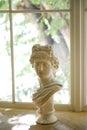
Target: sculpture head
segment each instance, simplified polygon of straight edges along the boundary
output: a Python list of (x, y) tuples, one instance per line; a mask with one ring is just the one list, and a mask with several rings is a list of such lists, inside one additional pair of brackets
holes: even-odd
[(55, 75), (55, 73), (59, 65), (58, 59), (55, 57), (52, 47), (48, 45), (43, 46), (38, 44), (37, 44), (33, 46), (32, 50), (32, 54), (30, 60), (30, 61), (32, 65), (32, 67), (34, 67), (38, 76), (42, 79), (51, 77), (51, 76)]

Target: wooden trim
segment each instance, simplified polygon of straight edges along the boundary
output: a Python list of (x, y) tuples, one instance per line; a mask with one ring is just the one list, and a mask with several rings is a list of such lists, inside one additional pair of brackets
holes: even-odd
[[(36, 110), (37, 109), (35, 105), (32, 103), (18, 103), (4, 102), (0, 102), (0, 107), (5, 108), (16, 108), (25, 109), (29, 109)], [(72, 111), (73, 110), (71, 105), (69, 104), (55, 104), (54, 106), (56, 111), (61, 110), (62, 110), (65, 111), (63, 110), (68, 111)]]

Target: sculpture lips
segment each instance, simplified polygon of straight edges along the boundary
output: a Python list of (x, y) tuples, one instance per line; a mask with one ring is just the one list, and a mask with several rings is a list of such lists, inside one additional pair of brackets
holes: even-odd
[(43, 73), (41, 72), (39, 72), (38, 75), (43, 75)]

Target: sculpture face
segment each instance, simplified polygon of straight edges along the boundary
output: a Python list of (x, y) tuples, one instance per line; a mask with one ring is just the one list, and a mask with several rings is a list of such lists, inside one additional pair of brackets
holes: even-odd
[(51, 77), (52, 75), (52, 67), (53, 67), (50, 61), (49, 60), (41, 59), (43, 60), (39, 59), (36, 59), (35, 62), (35, 69), (37, 74), (40, 78), (41, 79), (47, 79)]

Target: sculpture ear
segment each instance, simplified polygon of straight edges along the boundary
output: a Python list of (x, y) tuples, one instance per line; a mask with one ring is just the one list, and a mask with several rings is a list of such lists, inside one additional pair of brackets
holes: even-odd
[(56, 70), (53, 66), (53, 74), (55, 78), (56, 76)]

